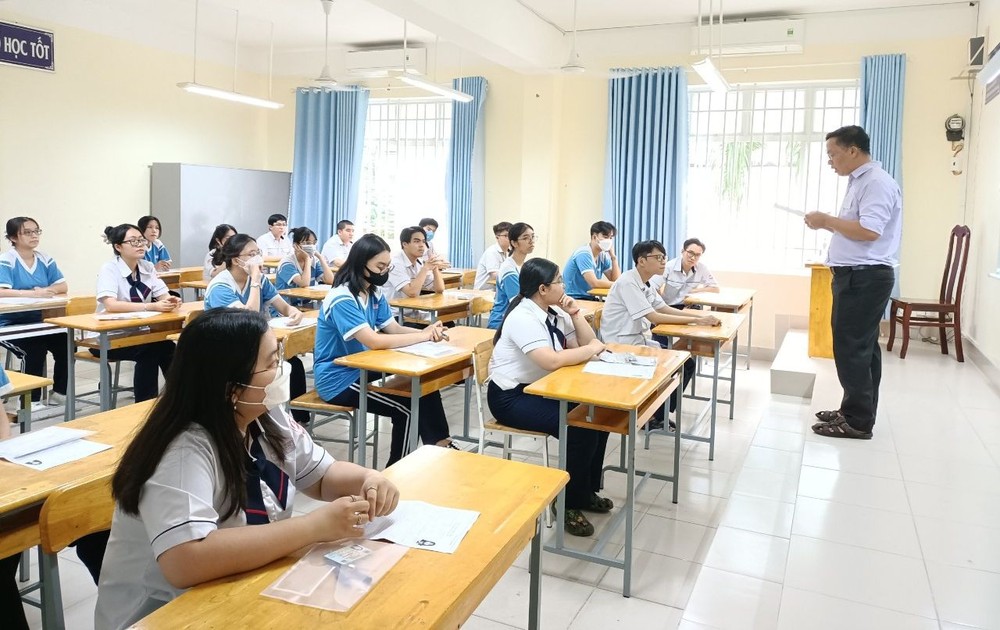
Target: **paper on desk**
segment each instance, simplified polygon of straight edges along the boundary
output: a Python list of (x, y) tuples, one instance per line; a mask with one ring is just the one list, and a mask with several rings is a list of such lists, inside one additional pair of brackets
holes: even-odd
[(584, 366), (583, 373), (632, 378), (651, 379), (657, 367), (654, 365), (641, 365), (610, 363), (599, 361), (590, 361)]
[(5, 441), (0, 442), (0, 458), (8, 459), (21, 457), (66, 443), (79, 440), (94, 433), (93, 431), (54, 426), (23, 434)]
[(21, 305), (52, 302), (62, 302), (66, 301), (66, 297), (49, 297), (45, 298), (33, 297), (0, 297), (0, 304), (13, 305)]
[(99, 452), (110, 449), (111, 445), (94, 442), (87, 440), (79, 439), (20, 457), (8, 460), (14, 463), (37, 470), (46, 470), (63, 464), (82, 459)]
[(137, 319), (142, 319), (156, 316), (162, 314), (162, 313), (155, 311), (138, 311), (134, 312), (108, 313), (95, 314), (94, 319), (101, 321), (122, 320)]
[(461, 290), (453, 290), (449, 289), (444, 291), (444, 295), (457, 299), (466, 300), (472, 300), (477, 297), (474, 293), (464, 292)]
[(422, 501), (399, 501), (396, 508), (390, 515), (377, 518), (365, 527), (365, 538), (373, 540), (384, 539), (408, 547), (447, 553), (454, 553), (460, 543), (479, 516), (479, 512), (438, 506)]
[(298, 325), (290, 325), (288, 317), (277, 317), (269, 320), (269, 325), (274, 328), (295, 329), (303, 328), (316, 325), (318, 320), (316, 317), (303, 317)]
[(447, 356), (464, 353), (462, 349), (440, 342), (426, 341), (404, 347), (396, 348), (396, 350), (407, 353), (428, 358), (441, 358)]
[(645, 366), (656, 366), (656, 358), (654, 357), (636, 355), (628, 352), (613, 352), (609, 350), (605, 350), (598, 355), (599, 361), (615, 364), (627, 364)]

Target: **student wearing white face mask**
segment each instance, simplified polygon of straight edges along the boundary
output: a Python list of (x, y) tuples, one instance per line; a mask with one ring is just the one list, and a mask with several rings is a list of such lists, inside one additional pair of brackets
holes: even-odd
[(589, 295), (588, 290), (599, 288), (609, 288), (620, 275), (620, 266), (613, 247), (613, 239), (616, 234), (615, 225), (605, 221), (598, 221), (591, 226), (591, 236), (590, 243), (579, 248), (571, 255), (565, 266), (563, 274), (566, 282), (566, 293), (576, 299), (595, 300), (594, 296)]
[[(291, 230), (291, 234), (293, 245), (293, 252), (282, 259), (277, 268), (276, 281), (276, 287), (279, 291), (287, 289), (313, 286), (319, 284), (332, 285), (334, 274), (323, 255), (317, 251), (317, 238), (314, 232), (308, 227), (299, 227)], [(299, 300), (292, 303), (299, 304)]]

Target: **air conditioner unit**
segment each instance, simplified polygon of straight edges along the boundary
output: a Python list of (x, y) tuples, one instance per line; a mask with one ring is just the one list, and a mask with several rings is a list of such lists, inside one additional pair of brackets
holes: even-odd
[[(349, 73), (361, 77), (382, 77), (387, 76), (392, 72), (402, 71), (404, 67), (404, 48), (390, 48), (388, 49), (355, 50), (346, 52), (345, 66)], [(407, 48), (405, 65), (408, 72), (422, 75), (426, 73), (427, 54), (424, 48)]]
[[(805, 20), (799, 19), (770, 19), (760, 20), (737, 21), (723, 24), (720, 29), (716, 24), (711, 30), (704, 20), (699, 40), (699, 30), (697, 26), (691, 28), (692, 55), (699, 56), (709, 55), (738, 56), (802, 53), (803, 48)], [(721, 53), (720, 48), (720, 30), (721, 32)]]

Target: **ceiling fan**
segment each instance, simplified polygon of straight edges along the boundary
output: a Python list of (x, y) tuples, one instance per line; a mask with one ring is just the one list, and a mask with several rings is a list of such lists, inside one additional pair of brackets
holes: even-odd
[(564, 65), (559, 68), (561, 72), (569, 74), (578, 74), (583, 73), (587, 70), (582, 63), (579, 55), (577, 51), (577, 18), (578, 0), (574, 0), (573, 7), (573, 20), (571, 38), (571, 47), (568, 59)]
[(348, 90), (353, 89), (357, 86), (351, 85), (344, 85), (333, 78), (330, 72), (329, 57), (329, 37), (330, 15), (334, 4), (334, 0), (320, 0), (325, 14), (324, 64), (320, 74), (311, 81), (311, 87), (323, 89), (342, 90)]

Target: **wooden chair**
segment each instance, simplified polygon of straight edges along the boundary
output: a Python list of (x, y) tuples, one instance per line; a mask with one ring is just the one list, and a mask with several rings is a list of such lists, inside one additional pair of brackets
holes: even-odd
[[(97, 308), (97, 296), (89, 295), (87, 296), (75, 296), (70, 298), (66, 307), (66, 316), (90, 314), (95, 313)], [(109, 375), (111, 382), (112, 408), (117, 408), (118, 392), (131, 391), (132, 387), (120, 387), (121, 362), (111, 360), (108, 368), (113, 364), (114, 368), (113, 373)], [(87, 350), (80, 350), (75, 353), (75, 360), (99, 364), (100, 358), (96, 357)], [(99, 389), (90, 392), (78, 393), (75, 398), (82, 402), (92, 402), (81, 399), (92, 395), (99, 394)], [(71, 330), (66, 334), (73, 334)]]
[(42, 508), (39, 520), (40, 540), (39, 562), (41, 577), (41, 607), (43, 626), (46, 630), (65, 628), (57, 553), (85, 535), (110, 529), (114, 507), (111, 491), (111, 476), (104, 473), (76, 484), (64, 486), (49, 495)]
[(461, 277), (460, 284), (460, 288), (465, 289), (469, 289), (473, 288), (477, 273), (475, 269), (471, 270), (467, 270), (463, 272)]
[[(938, 300), (928, 299), (892, 298), (890, 306), (890, 332), (886, 350), (891, 351), (895, 340), (897, 323), (902, 324), (903, 334), (900, 358), (905, 358), (909, 342), (909, 330), (911, 326), (925, 326), (939, 329), (940, 345), (942, 354), (948, 354), (947, 328), (953, 329), (955, 333), (956, 358), (960, 362), (964, 362), (961, 328), (961, 305), (971, 232), (968, 226), (957, 225), (952, 229), (949, 239), (949, 245)], [(925, 313), (914, 317), (914, 313)]]
[[(357, 429), (357, 409), (328, 403), (313, 389), (289, 402), (290, 410), (303, 410), (309, 412), (309, 424), (306, 431), (316, 440), (348, 444), (348, 461), (354, 462), (356, 447), (365, 448), (371, 443), (373, 450), (371, 468), (377, 469), (379, 442), (379, 419), (376, 415), (373, 431), (367, 432), (367, 422), (365, 423), (366, 429), (362, 444), (358, 444)], [(349, 426), (349, 434), (347, 440), (339, 438), (326, 437), (314, 434), (315, 428), (322, 426), (331, 421), (347, 419)], [(317, 413), (323, 417), (317, 424)]]

